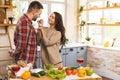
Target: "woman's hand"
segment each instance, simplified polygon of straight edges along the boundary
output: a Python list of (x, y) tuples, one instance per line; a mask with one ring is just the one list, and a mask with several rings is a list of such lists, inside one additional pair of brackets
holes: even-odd
[(39, 26), (39, 27), (43, 26), (44, 21), (42, 20), (44, 19), (41, 19), (37, 21)]
[(38, 27), (38, 30), (40, 30), (42, 35), (43, 37), (44, 35), (44, 31), (42, 27)]

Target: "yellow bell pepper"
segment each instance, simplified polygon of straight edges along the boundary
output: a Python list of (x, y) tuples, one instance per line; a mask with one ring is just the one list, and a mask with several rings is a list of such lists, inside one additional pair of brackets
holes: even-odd
[(77, 74), (79, 77), (85, 77), (86, 75), (86, 71), (82, 69), (80, 69)]

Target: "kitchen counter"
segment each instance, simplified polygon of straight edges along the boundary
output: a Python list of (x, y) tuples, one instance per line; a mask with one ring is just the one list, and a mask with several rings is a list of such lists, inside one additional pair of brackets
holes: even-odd
[(120, 51), (120, 47), (105, 47), (101, 45), (97, 45), (87, 44), (75, 43), (67, 43), (69, 44), (65, 44), (67, 45), (63, 47), (65, 48), (69, 48), (76, 47), (82, 47), (86, 46), (87, 47), (91, 47), (103, 49), (111, 50), (115, 50)]
[[(72, 75), (68, 76), (67, 75), (65, 79), (58, 79), (61, 80), (102, 80), (102, 78), (101, 77), (94, 73), (92, 76), (82, 77), (84, 78), (80, 77), (76, 76), (78, 75)], [(31, 77), (31, 80), (54, 80), (46, 76), (42, 76), (39, 78), (35, 77)]]
[[(67, 77), (64, 79), (58, 79), (61, 80), (102, 80), (102, 78), (96, 74), (92, 74), (94, 75), (87, 77), (89, 76), (81, 78), (76, 76), (76, 75), (65, 76)], [(38, 77), (40, 78), (32, 76), (30, 80), (54, 80), (49, 77), (45, 76)], [(17, 80), (12, 78), (11, 78), (9, 79), (12, 80)], [(24, 80), (22, 79), (17, 79), (18, 80)], [(55, 80), (56, 80), (56, 79), (55, 78)]]
[(110, 50), (115, 50), (120, 51), (120, 47), (106, 47), (98, 45), (93, 46), (95, 45), (86, 45), (89, 47), (97, 48)]
[[(66, 44), (63, 48), (69, 48), (80, 47), (89, 46), (86, 44), (74, 43), (70, 43)], [(40, 46), (38, 46), (38, 51), (40, 51)], [(61, 48), (61, 47), (60, 46), (60, 48)]]
[[(66, 44), (63, 48), (68, 48), (81, 47), (86, 47), (84, 46), (89, 47), (91, 47), (103, 49), (111, 50), (115, 50), (120, 51), (120, 47), (106, 47), (99, 45), (95, 45), (87, 44), (75, 43), (70, 43)], [(38, 46), (38, 51), (40, 51), (40, 46)]]

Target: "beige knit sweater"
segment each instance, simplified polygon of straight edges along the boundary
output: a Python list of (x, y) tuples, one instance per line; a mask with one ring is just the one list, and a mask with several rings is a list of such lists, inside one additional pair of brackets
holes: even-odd
[[(37, 36), (37, 41), (39, 42), (40, 40), (41, 51), (40, 52), (40, 56), (41, 54), (43, 64), (56, 64), (55, 67), (57, 67), (63, 64), (60, 63), (59, 62), (63, 61), (62, 60), (60, 55), (59, 50), (60, 43), (61, 35), (60, 31), (56, 31), (55, 29), (45, 28), (43, 28), (44, 32), (45, 32), (45, 36), (43, 38), (40, 31), (38, 31)], [(59, 63), (58, 65), (57, 63)]]

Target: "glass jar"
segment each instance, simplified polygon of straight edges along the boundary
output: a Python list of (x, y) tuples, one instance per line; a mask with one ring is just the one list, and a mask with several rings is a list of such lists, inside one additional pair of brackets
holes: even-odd
[(2, 5), (2, 0), (0, 0), (0, 5)]
[(10, 4), (9, 0), (5, 0), (5, 5), (10, 5)]

